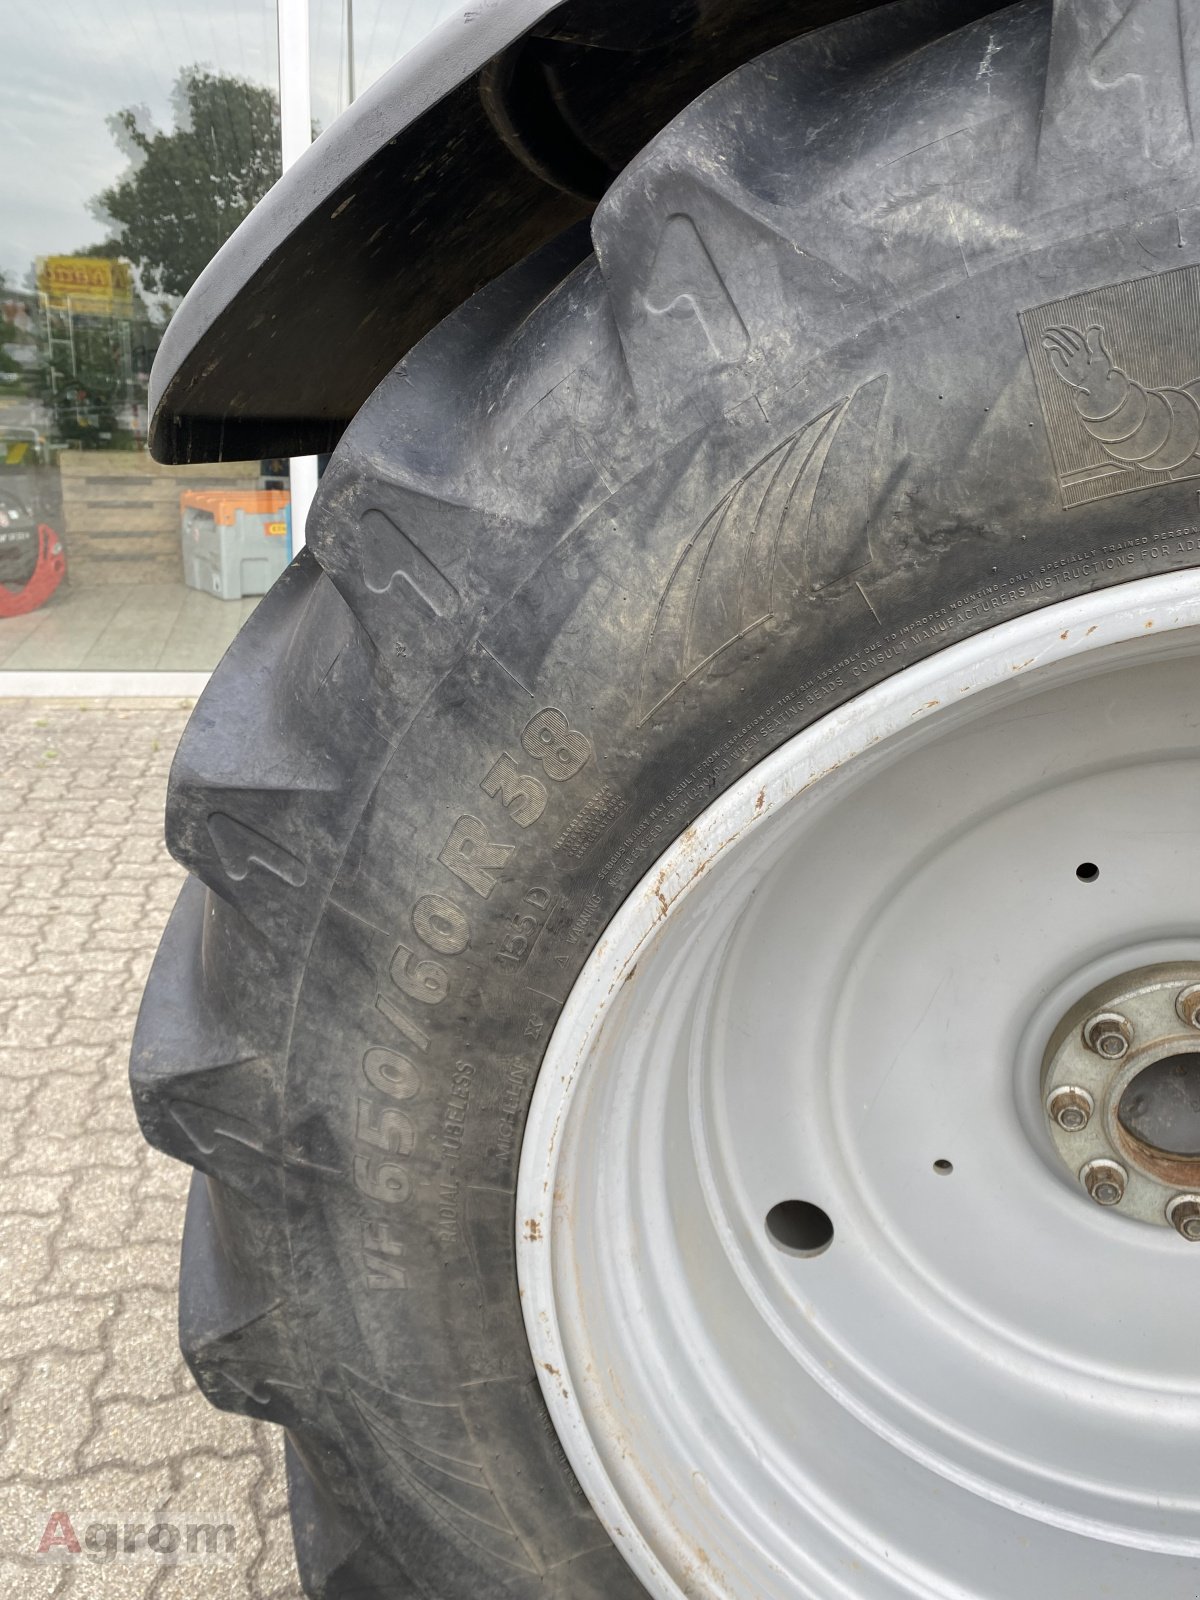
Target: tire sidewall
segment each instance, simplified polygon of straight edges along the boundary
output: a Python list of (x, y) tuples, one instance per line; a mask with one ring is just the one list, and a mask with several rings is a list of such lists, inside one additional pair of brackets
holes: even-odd
[[(798, 371), (781, 370), (752, 398), (656, 452), (545, 553), (438, 684), (400, 740), (364, 812), (313, 943), (292, 1028), (285, 1116), (288, 1145), (320, 1152), (321, 1171), (288, 1178), (296, 1293), (309, 1349), (382, 1526), (415, 1512), (464, 1593), (540, 1593), (538, 1572), (594, 1546), (597, 1532), (547, 1420), (527, 1347), (516, 1281), (514, 1201), (524, 1122), (548, 1039), (582, 964), (627, 894), (704, 806), (779, 744), (857, 693), (934, 651), (1014, 616), (1108, 585), (1196, 564), (1195, 485), (1179, 480), (1069, 506), (1022, 322), (1023, 312), (1128, 277), (1137, 239), (1119, 231), (1001, 263), (987, 279), (946, 282), (879, 319), (866, 335)], [(773, 549), (770, 603), (759, 619), (719, 613), (762, 529), (735, 496), (825, 417), (837, 423), (824, 455), (795, 493)], [(471, 1537), (477, 1499), (432, 1484), (416, 1434), (425, 1407), (453, 1417), (438, 1450), (459, 1439), (498, 1511), (486, 1552)], [(647, 667), (663, 612), (689, 559), (701, 570), (688, 603), (722, 645), (694, 670), (679, 632), (648, 696)], [(842, 496), (844, 546), (831, 549), (829, 504), (816, 515), (823, 480)], [(607, 1570), (595, 1593), (640, 1594), (624, 1568)], [(860, 426), (851, 402), (866, 391), (881, 401)]]

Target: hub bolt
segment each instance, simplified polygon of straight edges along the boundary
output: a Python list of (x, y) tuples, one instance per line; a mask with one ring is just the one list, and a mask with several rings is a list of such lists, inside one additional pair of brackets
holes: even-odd
[(1073, 1086), (1061, 1086), (1053, 1091), (1047, 1102), (1047, 1111), (1053, 1121), (1063, 1130), (1069, 1132), (1079, 1131), (1086, 1127), (1094, 1111), (1094, 1101), (1092, 1095), (1084, 1088)]
[(1183, 1022), (1190, 1027), (1200, 1030), (1200, 985), (1191, 985), (1180, 992), (1176, 1000), (1176, 1011)]
[(1127, 1018), (1116, 1012), (1104, 1011), (1095, 1014), (1084, 1023), (1083, 1030), (1083, 1039), (1088, 1048), (1105, 1059), (1111, 1061), (1120, 1060), (1127, 1052), (1133, 1039), (1133, 1029)]
[(1200, 1196), (1193, 1194), (1181, 1194), (1174, 1197), (1168, 1204), (1166, 1210), (1167, 1218), (1181, 1236), (1190, 1242), (1200, 1242)]
[(1123, 1197), (1128, 1179), (1126, 1169), (1117, 1162), (1104, 1158), (1097, 1158), (1085, 1164), (1078, 1175), (1093, 1200), (1099, 1205), (1107, 1207), (1119, 1204)]

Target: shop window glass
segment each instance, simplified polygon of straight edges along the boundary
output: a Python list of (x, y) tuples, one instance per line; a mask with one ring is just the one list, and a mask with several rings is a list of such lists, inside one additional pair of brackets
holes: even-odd
[(151, 462), (145, 449), (148, 371), (166, 325), (197, 273), (279, 173), (275, 0), (124, 0), (116, 10), (83, 0), (19, 0), (4, 10), (5, 89), (0, 108), (4, 162), (0, 164), (0, 670), (208, 670), (289, 554), (285, 462), (251, 462), (167, 469)]
[(443, 21), (464, 11), (462, 0), (356, 0), (309, 0), (312, 110), (317, 127), (327, 127), (346, 106)]

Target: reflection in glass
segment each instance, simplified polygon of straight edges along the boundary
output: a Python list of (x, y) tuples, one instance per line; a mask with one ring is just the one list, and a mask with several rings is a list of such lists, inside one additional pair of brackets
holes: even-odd
[(0, 168), (0, 668), (210, 669), (287, 553), (287, 513), (274, 496), (270, 530), (240, 522), (236, 554), (220, 548), (208, 564), (188, 557), (185, 494), (259, 495), (267, 482), (258, 462), (164, 470), (145, 451), (148, 373), (166, 325), (196, 276), (279, 174), (274, 0), (209, 0), (204, 8), (161, 0), (124, 0), (119, 19), (92, 7), (49, 0), (6, 14), (6, 161)]

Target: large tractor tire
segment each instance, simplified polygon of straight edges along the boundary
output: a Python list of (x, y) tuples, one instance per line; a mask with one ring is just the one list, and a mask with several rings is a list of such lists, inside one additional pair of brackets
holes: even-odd
[(183, 737), (169, 785), (167, 842), (190, 873), (158, 953), (137, 1029), (131, 1083), (146, 1137), (195, 1168), (181, 1261), (182, 1348), (213, 1404), (283, 1425), (299, 1565), (308, 1594), (328, 1600), (634, 1600), (641, 1595), (800, 1599), (1131, 1595), (1193, 1600), (1200, 1577), (1195, 1366), (1194, 1155), (1146, 1079), (1132, 1102), (1112, 1074), (1171, 1058), (1181, 1105), (1193, 1088), (1186, 992), (1199, 949), (1193, 640), (1200, 471), (1200, 183), (1192, 136), (1200, 27), (1185, 3), (1024, 4), (958, 29), (962, 6), (902, 3), (803, 37), (738, 70), (687, 109), (620, 176), (591, 221), (478, 294), (409, 354), (362, 408), (323, 476), (303, 551), (252, 616), (213, 676)]

